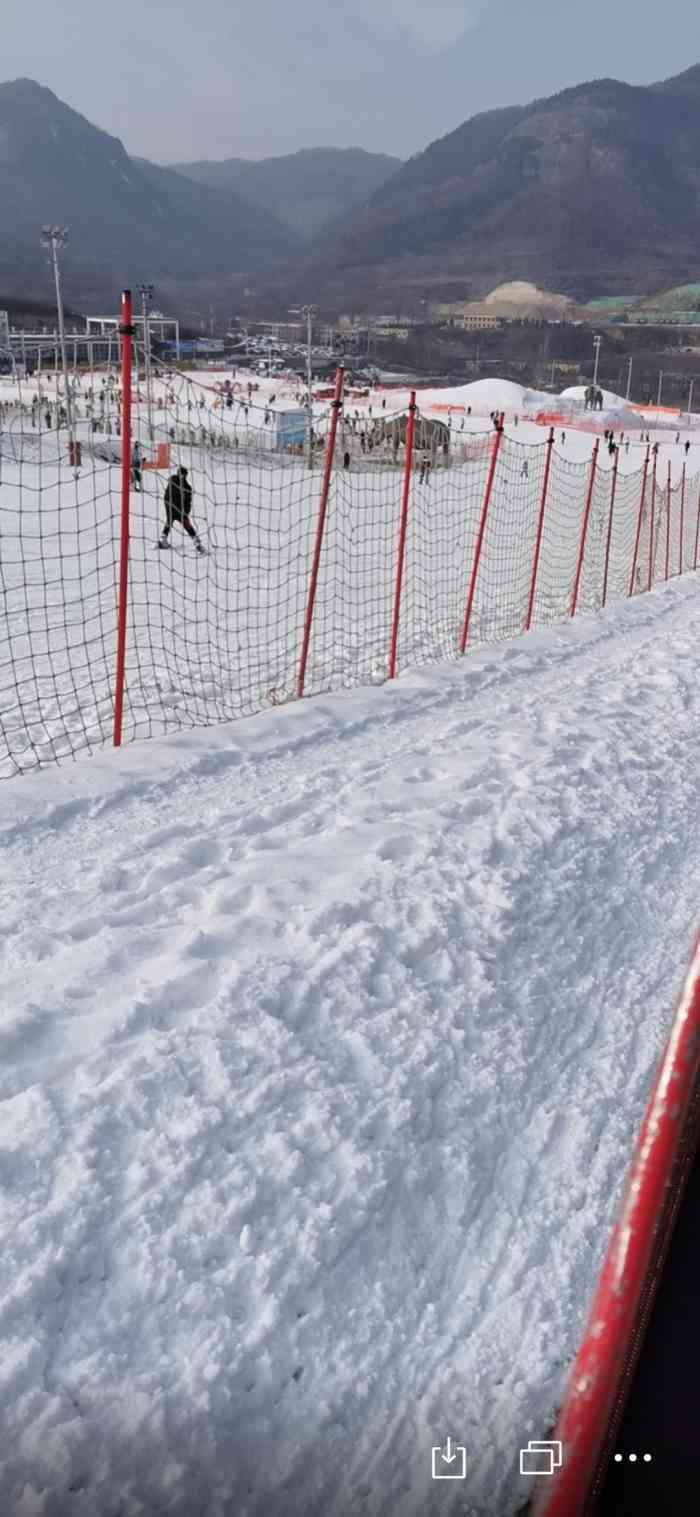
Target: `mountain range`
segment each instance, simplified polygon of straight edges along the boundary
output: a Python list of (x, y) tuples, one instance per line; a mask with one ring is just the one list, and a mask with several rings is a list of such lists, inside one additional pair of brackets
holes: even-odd
[(0, 85), (0, 202), (3, 207), (3, 236), (0, 245), (0, 290), (32, 296), (45, 292), (49, 283), (45, 254), (39, 243), (42, 224), (69, 225), (70, 241), (64, 260), (66, 296), (90, 310), (109, 299), (113, 308), (122, 285), (144, 280), (156, 282), (160, 296), (196, 305), (215, 296), (221, 301), (233, 275), (250, 268), (261, 269), (298, 254), (300, 241), (295, 233), (262, 208), (243, 203), (234, 192), (216, 191), (162, 167), (129, 157), (120, 141), (93, 125), (36, 82), (22, 79)]
[(257, 161), (235, 158), (170, 165), (178, 172), (212, 188), (234, 192), (250, 203), (267, 210), (304, 240), (310, 241), (332, 223), (366, 200), (401, 167), (401, 159), (356, 148), (341, 149), (321, 147)]
[(639, 292), (696, 278), (700, 269), (700, 65), (662, 83), (635, 87), (610, 78), (589, 82), (530, 103), (477, 114), (403, 164), (380, 155), (322, 149), (254, 163), (237, 160), (162, 167), (127, 154), (120, 141), (95, 127), (45, 88), (27, 79), (0, 85), (0, 190), (5, 234), (0, 252), (0, 291), (32, 295), (45, 292), (49, 278), (38, 230), (46, 222), (69, 223), (72, 238), (64, 259), (67, 296), (87, 309), (117, 300), (120, 286), (145, 279), (155, 282), (159, 301), (199, 315), (210, 303), (230, 314), (248, 289), (280, 308), (306, 297), (327, 305), (392, 309), (437, 297), (477, 297), (505, 279), (527, 279), (582, 299), (601, 293)]
[(534, 103), (479, 114), (411, 159), (369, 198), (362, 210), (349, 215), (316, 243), (306, 277), (320, 281), (327, 299), (347, 288), (366, 289), (380, 280), (408, 297), (437, 285), (479, 297), (501, 279), (525, 279), (580, 297), (653, 288), (697, 277), (700, 267), (700, 65), (671, 80), (644, 88), (606, 79), (587, 83)]

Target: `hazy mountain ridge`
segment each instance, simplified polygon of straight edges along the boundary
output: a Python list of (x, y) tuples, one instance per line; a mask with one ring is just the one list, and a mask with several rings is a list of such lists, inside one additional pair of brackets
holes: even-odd
[(0, 279), (4, 289), (28, 294), (45, 291), (49, 278), (39, 235), (44, 223), (67, 224), (71, 238), (64, 260), (67, 295), (88, 304), (109, 299), (114, 303), (123, 284), (142, 279), (159, 281), (174, 292), (251, 267), (256, 270), (295, 253), (299, 240), (268, 213), (245, 203), (232, 193), (217, 192), (127, 154), (120, 140), (96, 127), (33, 80), (18, 80), (0, 85), (0, 198), (4, 211), (4, 234), (0, 257)]
[(402, 160), (383, 154), (374, 154), (358, 148), (341, 149), (320, 147), (256, 161), (238, 158), (171, 165), (177, 172), (209, 187), (235, 191), (247, 201), (265, 209), (303, 238), (310, 239), (319, 234), (326, 226), (362, 203), (401, 167)]
[(122, 285), (151, 280), (162, 298), (199, 317), (210, 301), (220, 310), (234, 311), (250, 285), (257, 301), (274, 300), (282, 307), (305, 297), (347, 309), (349, 303), (414, 306), (435, 296), (480, 295), (504, 280), (522, 279), (584, 299), (610, 291), (639, 293), (691, 281), (700, 274), (700, 65), (648, 87), (599, 78), (530, 103), (479, 113), (383, 177), (392, 159), (355, 150), (316, 149), (256, 163), (243, 161), (244, 176), (266, 180), (268, 198), (287, 195), (286, 214), (322, 216), (362, 182), (361, 204), (326, 226), (309, 246), (274, 214), (232, 189), (193, 180), (192, 169), (227, 180), (241, 172), (241, 160), (188, 166), (188, 174), (128, 155), (119, 139), (94, 126), (43, 87), (24, 79), (0, 86), (0, 197), (5, 211), (0, 259), (0, 284), (9, 294), (44, 295), (51, 283), (39, 230), (46, 221), (70, 225), (70, 243), (64, 259), (67, 298), (88, 308), (116, 304)]
[(317, 266), (332, 267), (366, 287), (375, 269), (407, 281), (429, 278), (431, 268), (454, 273), (460, 264), (477, 292), (504, 278), (523, 278), (578, 294), (684, 281), (700, 267), (700, 66), (674, 79), (647, 87), (606, 80), (592, 81), (530, 104), (479, 114), (411, 159), (371, 197), (363, 212), (346, 218), (314, 248)]

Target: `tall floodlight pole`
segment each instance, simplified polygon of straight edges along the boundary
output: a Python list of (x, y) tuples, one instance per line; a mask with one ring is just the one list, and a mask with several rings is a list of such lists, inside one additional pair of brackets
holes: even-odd
[(307, 384), (308, 398), (307, 402), (308, 410), (308, 463), (311, 468), (313, 460), (313, 415), (312, 392), (312, 322), (313, 316), (316, 312), (316, 307), (312, 305), (307, 305), (302, 308), (307, 324)]
[(594, 360), (593, 386), (597, 386), (598, 380), (598, 373), (600, 356), (601, 340), (602, 342), (601, 336), (595, 335), (593, 339), (595, 359)]
[(147, 420), (149, 441), (153, 442), (152, 400), (151, 367), (150, 306), (153, 296), (154, 288), (152, 284), (142, 284), (140, 288), (144, 341), (144, 351), (147, 403)]
[(657, 406), (661, 405), (662, 392), (664, 373), (663, 369), (659, 374), (659, 381), (657, 397)]
[(318, 307), (308, 304), (298, 308), (290, 308), (290, 314), (300, 314), (306, 319), (307, 335), (307, 444), (309, 468), (312, 466), (313, 456), (313, 416), (312, 393), (312, 321)]
[(626, 394), (626, 400), (629, 401), (631, 394), (632, 372), (633, 366), (633, 359), (631, 356), (628, 361), (628, 370)]
[(75, 462), (75, 432), (72, 396), (69, 383), (66, 344), (64, 310), (58, 252), (66, 244), (69, 228), (58, 226), (43, 226), (41, 237), (42, 245), (50, 249), (54, 274), (62, 367), (64, 379), (65, 398), (69, 435), (69, 446), (71, 461)]
[(695, 380), (691, 378), (689, 388), (688, 402), (687, 411), (689, 424), (692, 410), (692, 404)]

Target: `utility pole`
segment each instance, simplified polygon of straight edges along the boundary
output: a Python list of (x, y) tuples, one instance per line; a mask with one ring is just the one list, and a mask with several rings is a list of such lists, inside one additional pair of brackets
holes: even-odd
[(308, 399), (308, 459), (309, 467), (312, 467), (313, 459), (313, 416), (312, 393), (312, 322), (313, 316), (316, 312), (316, 307), (307, 304), (303, 309), (307, 322), (307, 377)]
[(661, 406), (662, 391), (664, 374), (663, 369), (659, 374), (659, 381), (656, 406)]
[(152, 442), (154, 436), (152, 416), (151, 356), (150, 320), (149, 311), (154, 289), (153, 284), (141, 284), (140, 290), (144, 340), (144, 351), (147, 403), (147, 420), (149, 441)]
[(630, 357), (628, 361), (628, 370), (626, 394), (626, 400), (630, 401), (631, 391), (632, 374), (633, 364), (633, 357)]
[(551, 380), (550, 382), (551, 386), (552, 391), (555, 386), (555, 380), (556, 360), (553, 360), (551, 370)]
[(687, 410), (689, 423), (692, 409), (692, 405), (694, 386), (694, 379), (691, 379), (689, 388), (688, 403)]
[(61, 357), (64, 380), (66, 410), (69, 433), (69, 447), (71, 462), (75, 463), (75, 431), (72, 398), (69, 384), (65, 332), (65, 323), (58, 250), (65, 245), (68, 235), (68, 228), (59, 226), (43, 226), (41, 236), (42, 245), (50, 249), (55, 283)]
[(312, 320), (317, 311), (317, 307), (309, 304), (289, 309), (289, 314), (300, 315), (306, 318), (307, 340), (306, 366), (307, 370), (307, 443), (309, 468), (313, 464), (313, 417), (312, 394)]
[(602, 338), (598, 335), (594, 335), (593, 339), (595, 356), (594, 363), (593, 385), (597, 387), (598, 381), (598, 374), (600, 355), (600, 351)]

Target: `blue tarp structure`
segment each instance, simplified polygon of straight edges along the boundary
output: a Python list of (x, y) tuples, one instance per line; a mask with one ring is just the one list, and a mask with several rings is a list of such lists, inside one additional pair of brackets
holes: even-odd
[(304, 444), (306, 439), (307, 423), (307, 413), (302, 409), (276, 412), (276, 430), (277, 448), (282, 449), (297, 444)]

